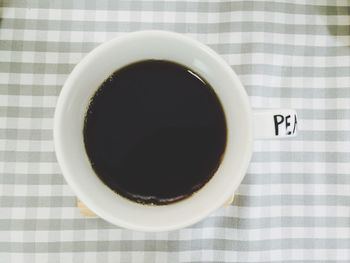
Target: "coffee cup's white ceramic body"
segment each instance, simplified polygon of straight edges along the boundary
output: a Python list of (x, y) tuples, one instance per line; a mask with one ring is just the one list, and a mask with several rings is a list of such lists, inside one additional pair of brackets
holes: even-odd
[[(292, 110), (269, 110), (253, 112), (250, 106), (247, 94), (237, 76), (225, 61), (216, 53), (208, 47), (194, 40), (179, 34), (161, 31), (141, 31), (143, 32), (130, 33), (102, 44), (89, 53), (74, 69), (66, 81), (59, 97), (55, 113), (54, 128), (54, 139), (56, 155), (64, 177), (80, 200), (89, 208), (99, 216), (112, 223), (122, 227), (145, 231), (161, 231), (177, 229), (187, 226), (199, 221), (221, 206), (230, 199), (241, 182), (247, 169), (252, 153), (252, 146), (254, 138), (267, 138), (291, 136), (296, 135), (296, 113)], [(211, 84), (218, 96), (224, 109), (227, 125), (227, 143), (224, 157), (216, 173), (205, 186), (188, 198), (172, 204), (160, 206), (143, 205), (129, 200), (115, 193), (98, 178), (92, 168), (84, 148), (83, 133), (84, 118), (90, 99), (103, 81), (118, 69), (131, 63), (148, 59), (156, 59), (173, 61), (186, 66), (198, 74)]]

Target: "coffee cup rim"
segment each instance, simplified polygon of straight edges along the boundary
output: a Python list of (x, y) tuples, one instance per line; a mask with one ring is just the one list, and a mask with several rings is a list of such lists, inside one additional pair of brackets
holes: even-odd
[[(230, 198), (242, 180), (248, 166), (251, 157), (253, 141), (252, 114), (247, 94), (235, 73), (225, 61), (213, 50), (200, 42), (180, 34), (166, 31), (156, 31), (152, 30), (129, 33), (106, 42), (97, 47), (84, 57), (74, 69), (64, 84), (56, 106), (54, 121), (54, 142), (57, 159), (66, 180), (80, 200), (99, 216), (114, 224), (127, 228), (144, 231), (166, 231), (184, 227), (199, 221), (224, 204), (226, 200)], [(74, 142), (69, 146), (67, 130), (67, 114), (70, 110), (73, 115), (82, 110), (77, 108), (72, 97), (77, 96), (83, 88), (78, 78), (93, 71), (92, 66), (101, 65), (97, 63), (101, 56), (105, 56), (107, 51), (133, 44), (135, 48), (138, 45), (152, 44), (156, 45), (166, 53), (166, 49), (174, 48), (181, 45), (193, 48), (194, 52), (198, 51), (203, 60), (192, 62), (198, 64), (198, 69), (208, 70), (213, 65), (199, 64), (204, 61), (212, 61), (218, 68), (211, 74), (213, 79), (217, 78), (214, 73), (220, 74), (224, 79), (222, 85), (230, 84), (233, 91), (226, 93), (222, 91), (225, 96), (217, 94), (224, 107), (226, 117), (232, 110), (235, 120), (240, 119), (245, 131), (236, 130), (243, 134), (240, 136), (241, 142), (235, 138), (234, 144), (227, 144), (227, 147), (240, 147), (235, 153), (240, 163), (235, 165), (232, 171), (227, 170), (231, 165), (224, 163), (228, 168), (223, 172), (235, 174), (231, 176), (225, 175), (221, 181), (226, 178), (226, 182), (217, 183), (216, 191), (210, 191), (211, 195), (218, 193), (214, 196), (206, 196), (203, 201), (189, 202), (191, 198), (196, 199), (197, 193), (190, 197), (177, 203), (159, 207), (147, 207), (147, 217), (145, 210), (141, 209), (141, 205), (124, 200), (129, 208), (130, 216), (121, 216), (109, 209), (114, 205), (102, 206), (107, 199), (111, 202), (121, 200), (113, 197), (117, 194), (99, 186), (98, 190), (94, 191), (93, 182), (97, 184), (97, 180), (90, 180), (91, 176), (85, 181), (80, 181), (83, 176), (75, 174), (80, 170), (72, 163), (75, 161), (81, 164), (81, 171), (91, 175), (91, 169), (86, 166), (86, 156), (77, 156), (77, 151), (71, 154), (69, 148), (74, 151)], [(165, 216), (168, 207), (172, 207), (172, 217), (176, 214), (176, 210), (181, 211), (178, 220)], [(133, 221), (133, 217), (143, 217), (148, 222), (144, 224), (140, 221)], [(228, 105), (231, 100), (240, 106)], [(172, 47), (161, 46), (162, 41)], [(102, 199), (103, 191), (108, 192)], [(121, 56), (128, 57), (119, 50)], [(80, 159), (85, 158), (85, 166)], [(216, 92), (215, 84), (210, 83)], [(78, 136), (75, 128), (72, 132)], [(242, 156), (238, 157), (238, 152), (241, 152)], [(157, 220), (163, 215), (163, 220)], [(231, 98), (232, 94), (238, 97)], [(201, 74), (206, 80), (211, 81)], [(82, 147), (80, 142), (77, 147)], [(158, 54), (155, 49), (154, 54)], [(186, 56), (194, 55), (190, 53)], [(228, 129), (232, 130), (231, 125)], [(186, 210), (189, 214), (185, 215)], [(219, 83), (220, 79), (215, 81)], [(197, 209), (192, 206), (196, 205)], [(118, 207), (123, 211), (122, 207)]]

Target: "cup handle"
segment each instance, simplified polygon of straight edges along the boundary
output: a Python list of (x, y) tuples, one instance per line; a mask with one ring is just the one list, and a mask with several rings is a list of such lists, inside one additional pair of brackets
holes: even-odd
[(268, 109), (264, 110), (258, 110), (254, 111), (253, 115), (254, 135), (255, 139), (275, 139), (289, 137), (293, 137), (297, 135), (297, 126), (298, 120), (296, 111), (291, 109)]

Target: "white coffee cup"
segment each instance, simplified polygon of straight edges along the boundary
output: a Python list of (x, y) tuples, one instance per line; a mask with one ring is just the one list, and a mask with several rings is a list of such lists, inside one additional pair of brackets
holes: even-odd
[[(177, 229), (196, 223), (224, 204), (234, 195), (235, 191), (241, 182), (247, 170), (252, 153), (253, 140), (257, 138), (277, 138), (295, 136), (297, 119), (295, 110), (284, 109), (252, 111), (246, 92), (235, 73), (221, 57), (207, 46), (180, 34), (163, 31), (140, 31), (113, 39), (99, 46), (89, 53), (74, 69), (66, 81), (59, 97), (55, 112), (54, 127), (54, 142), (57, 159), (66, 180), (80, 200), (97, 215), (114, 224), (126, 228), (145, 231), (163, 231)], [(224, 109), (227, 125), (227, 143), (224, 157), (216, 173), (205, 186), (188, 198), (172, 204), (160, 206), (143, 205), (127, 199), (114, 192), (97, 177), (92, 168), (84, 148), (83, 133), (84, 118), (90, 99), (103, 81), (118, 69), (131, 63), (148, 59), (156, 59), (173, 61), (186, 66), (204, 78), (214, 89), (219, 98)]]

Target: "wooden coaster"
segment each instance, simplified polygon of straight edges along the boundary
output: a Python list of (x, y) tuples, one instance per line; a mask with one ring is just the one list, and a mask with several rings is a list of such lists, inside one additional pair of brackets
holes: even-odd
[(97, 215), (92, 211), (82, 202), (78, 199), (77, 200), (77, 206), (80, 212), (83, 216), (90, 217), (96, 217)]
[(225, 202), (224, 207), (230, 206), (233, 202), (234, 200), (234, 195), (233, 195), (229, 198), (231, 199), (229, 199)]

